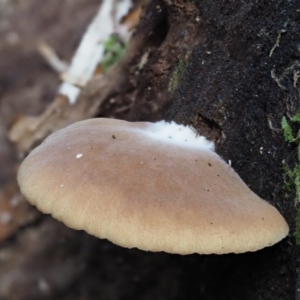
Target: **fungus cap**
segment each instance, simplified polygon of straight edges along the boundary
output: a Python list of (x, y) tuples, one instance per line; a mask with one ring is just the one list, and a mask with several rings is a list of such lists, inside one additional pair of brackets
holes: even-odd
[(51, 135), (26, 158), (19, 169), (18, 180), (23, 195), (42, 212), (51, 214), (71, 228), (82, 229), (95, 236), (108, 239), (114, 243), (129, 248), (135, 247), (145, 250), (184, 254), (196, 253), (207, 254), (239, 253), (256, 250), (275, 244), (286, 236), (289, 230), (288, 225), (277, 209), (260, 198), (251, 191), (230, 166), (223, 161), (213, 150), (213, 144), (202, 137), (197, 137), (195, 132), (188, 127), (162, 121), (157, 123), (139, 122), (134, 123), (110, 119), (92, 119), (73, 124)]

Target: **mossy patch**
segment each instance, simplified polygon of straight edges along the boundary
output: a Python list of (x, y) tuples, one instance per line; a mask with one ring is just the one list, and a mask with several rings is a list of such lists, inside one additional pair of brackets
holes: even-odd
[(168, 86), (168, 91), (172, 93), (175, 92), (175, 91), (179, 85), (180, 81), (184, 74), (186, 69), (186, 63), (183, 55), (180, 59), (178, 64), (177, 66), (171, 75), (170, 78)]
[(295, 232), (296, 242), (297, 245), (300, 245), (300, 210), (299, 207), (297, 211), (296, 222), (296, 228)]
[(284, 165), (285, 177), (285, 189), (290, 192), (293, 189), (295, 189), (296, 201), (297, 210), (296, 223), (296, 229), (295, 233), (296, 241), (296, 245), (300, 245), (300, 125), (300, 112), (291, 118), (291, 123), (299, 128), (297, 128), (297, 132), (294, 137), (293, 128), (284, 116), (282, 119), (281, 125), (283, 129), (285, 141), (289, 143), (295, 143), (297, 146), (298, 153), (297, 157), (297, 161), (292, 169)]
[(125, 43), (121, 41), (117, 34), (112, 34), (109, 39), (104, 42), (104, 54), (101, 66), (104, 73), (113, 65), (115, 64), (121, 59), (125, 52), (125, 47), (126, 47)]

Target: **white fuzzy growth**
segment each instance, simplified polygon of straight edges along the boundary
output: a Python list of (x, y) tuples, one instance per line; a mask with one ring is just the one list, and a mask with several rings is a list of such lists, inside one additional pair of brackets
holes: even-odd
[(192, 127), (177, 124), (174, 122), (168, 123), (164, 121), (160, 121), (150, 125), (144, 132), (146, 135), (152, 138), (181, 146), (203, 150), (209, 150), (214, 151), (215, 147), (213, 142), (209, 141), (203, 136), (197, 135), (196, 131)]

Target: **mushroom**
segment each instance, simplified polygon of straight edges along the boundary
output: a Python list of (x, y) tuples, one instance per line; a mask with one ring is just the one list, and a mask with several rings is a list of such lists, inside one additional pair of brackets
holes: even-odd
[(288, 235), (289, 227), (277, 209), (253, 193), (230, 166), (223, 161), (214, 151), (214, 144), (199, 136), (189, 127), (161, 121), (156, 123), (142, 122), (131, 122), (109, 119), (90, 119), (73, 124), (51, 135), (39, 146), (31, 152), (21, 165), (18, 174), (18, 181), (23, 195), (42, 212), (51, 214), (71, 228), (82, 229), (95, 236), (107, 239), (118, 245), (129, 248), (135, 247), (147, 251), (163, 251), (171, 253), (188, 254), (192, 253), (209, 254), (239, 253), (258, 250), (276, 243)]

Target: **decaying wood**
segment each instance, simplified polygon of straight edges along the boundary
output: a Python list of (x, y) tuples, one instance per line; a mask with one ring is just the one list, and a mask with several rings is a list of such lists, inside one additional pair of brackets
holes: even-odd
[(68, 99), (60, 94), (55, 100), (41, 116), (35, 117), (21, 117), (12, 127), (9, 134), (10, 140), (17, 144), (21, 157), (27, 153), (47, 136), (51, 133), (75, 122), (96, 116), (102, 103), (114, 95), (125, 93), (131, 86), (129, 82), (129, 78), (126, 73), (129, 65), (135, 57), (142, 43), (142, 39), (138, 38), (131, 40), (127, 48), (127, 53), (119, 63), (111, 68), (105, 75), (100, 75), (93, 78), (82, 91), (79, 98), (75, 104), (70, 104)]
[[(128, 67), (132, 62), (138, 52), (144, 40), (139, 36), (137, 36), (128, 43), (126, 53), (120, 62), (116, 65), (111, 67), (106, 74), (95, 76), (82, 88), (79, 98), (75, 103), (71, 103), (66, 96), (59, 94), (53, 102), (45, 111), (42, 115), (36, 117), (28, 116), (19, 117), (12, 127), (9, 133), (10, 140), (16, 144), (19, 150), (19, 155), (22, 157), (51, 133), (75, 122), (96, 116), (99, 111), (101, 104), (106, 101), (115, 94), (120, 94), (125, 93), (131, 87), (127, 73)], [(141, 12), (138, 6), (132, 16), (128, 18), (127, 23), (122, 19), (122, 23), (125, 27), (128, 22), (130, 31), (134, 25), (135, 26)]]
[[(299, 111), (299, 43), (300, 39), (299, 8), (295, 1), (274, 1), (268, 2), (246, 1), (171, 1), (156, 0), (149, 1), (136, 34), (131, 40), (125, 58), (105, 75), (93, 79), (83, 91), (78, 102), (71, 107), (64, 98), (58, 98), (41, 117), (21, 121), (15, 124), (10, 133), (11, 139), (15, 141), (23, 156), (50, 133), (76, 121), (99, 115), (109, 100), (116, 98), (124, 100), (128, 95), (135, 99), (132, 106), (128, 103), (114, 112), (121, 111), (124, 119), (154, 120), (164, 117), (169, 120), (192, 125), (199, 131), (215, 140), (221, 140), (216, 151), (227, 161), (231, 161), (233, 167), (254, 192), (277, 207), (291, 225), (291, 236), (274, 247), (255, 253), (217, 258), (218, 267), (207, 268), (201, 282), (203, 289), (197, 291), (198, 298), (211, 299), (255, 300), (259, 299), (272, 300), (294, 299), (298, 251), (293, 236), (296, 214), (292, 195), (283, 190), (283, 162), (288, 157), (292, 160), (297, 161), (297, 151), (285, 142), (280, 127), (281, 117), (287, 114), (293, 115)], [(220, 272), (219, 265), (228, 265)], [(204, 257), (197, 257), (197, 261), (205, 261)], [(185, 262), (192, 258), (182, 258)], [(209, 257), (210, 262), (216, 257)], [(211, 274), (210, 281), (206, 274)]]

